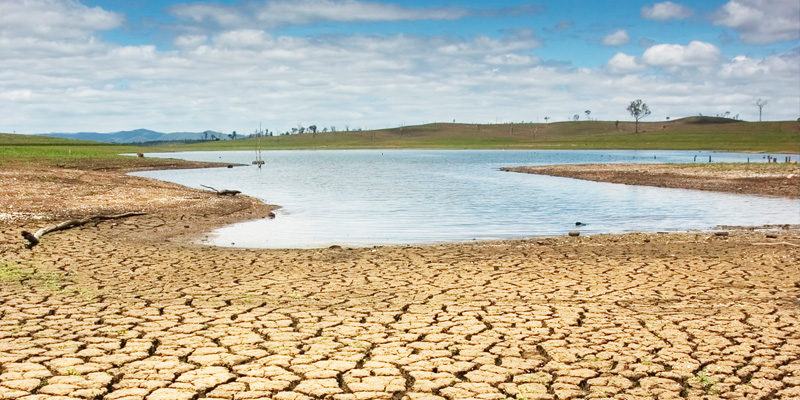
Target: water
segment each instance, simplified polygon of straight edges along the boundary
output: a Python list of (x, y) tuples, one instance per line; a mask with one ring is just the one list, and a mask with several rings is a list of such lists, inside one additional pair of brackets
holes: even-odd
[[(675, 189), (622, 185), (498, 171), (500, 167), (509, 166), (578, 163), (652, 163), (706, 161), (742, 161), (763, 162), (762, 155), (723, 153), (658, 151), (532, 151), (323, 150), (319, 151), (272, 151), (262, 153), (266, 163), (261, 169), (250, 165), (244, 167), (140, 172), (136, 174), (199, 188), (203, 185), (238, 190), (269, 203), (282, 206), (274, 220), (259, 220), (232, 225), (213, 232), (204, 242), (212, 245), (261, 248), (318, 248), (332, 245), (361, 246), (497, 239), (563, 234), (574, 229), (577, 221), (585, 223), (580, 229), (583, 234), (620, 232), (708, 229), (720, 224), (745, 225), (800, 223), (800, 201), (787, 199)], [(187, 152), (147, 155), (151, 157), (171, 157), (192, 160), (251, 164), (255, 152)]]

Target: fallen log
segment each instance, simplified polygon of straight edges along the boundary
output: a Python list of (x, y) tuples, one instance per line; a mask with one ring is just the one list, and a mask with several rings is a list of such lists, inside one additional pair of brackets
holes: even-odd
[(201, 186), (210, 189), (214, 191), (219, 195), (234, 196), (237, 194), (241, 193), (241, 191), (235, 190), (229, 190), (227, 189), (219, 190), (209, 186), (203, 185), (199, 185)]
[(48, 226), (40, 229), (33, 234), (27, 231), (22, 231), (22, 237), (26, 239), (30, 243), (26, 244), (26, 248), (31, 249), (40, 242), (40, 238), (46, 234), (53, 232), (65, 230), (91, 223), (114, 219), (118, 219), (147, 214), (143, 212), (130, 212), (122, 214), (106, 216), (102, 215), (93, 216), (79, 220), (69, 220), (53, 225)]

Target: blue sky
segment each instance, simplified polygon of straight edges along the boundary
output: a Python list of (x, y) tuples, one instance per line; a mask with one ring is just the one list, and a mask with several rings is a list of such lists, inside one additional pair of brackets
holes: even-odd
[(247, 132), (261, 122), (278, 132), (300, 125), (347, 125), (364, 129), (441, 121), (476, 122), (564, 120), (589, 108), (597, 119), (625, 120), (627, 103), (639, 97), (651, 106), (654, 120), (701, 114), (712, 115), (728, 112), (748, 121), (757, 118), (756, 98), (769, 100), (764, 119), (796, 119), (800, 112), (800, 3), (795, 0), (642, 1), (445, 1), (267, 0), (199, 2), (183, 1), (63, 0), (4, 0), (0, 8), (0, 107), (11, 111), (0, 123), (0, 131), (28, 133), (58, 131), (109, 131), (144, 128), (166, 131), (218, 130)]

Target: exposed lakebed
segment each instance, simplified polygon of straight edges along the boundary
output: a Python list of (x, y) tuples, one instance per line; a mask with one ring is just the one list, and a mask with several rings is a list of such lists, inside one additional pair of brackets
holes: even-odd
[(497, 239), (562, 234), (575, 229), (575, 222), (585, 223), (579, 229), (583, 234), (641, 231), (708, 229), (718, 225), (800, 224), (800, 200), (602, 183), (554, 177), (502, 172), (498, 168), (508, 166), (589, 163), (628, 163), (703, 162), (742, 161), (763, 162), (762, 155), (725, 153), (667, 151), (553, 151), (361, 150), (311, 151), (272, 151), (262, 153), (266, 163), (261, 169), (248, 164), (255, 158), (254, 152), (191, 152), (147, 155), (151, 157), (170, 157), (198, 161), (219, 161), (248, 166), (194, 170), (147, 171), (134, 174), (199, 188), (203, 185), (238, 190), (269, 203), (281, 206), (275, 219), (245, 222), (220, 229), (208, 235), (204, 242), (220, 246), (271, 248), (310, 248), (334, 245), (361, 246)]

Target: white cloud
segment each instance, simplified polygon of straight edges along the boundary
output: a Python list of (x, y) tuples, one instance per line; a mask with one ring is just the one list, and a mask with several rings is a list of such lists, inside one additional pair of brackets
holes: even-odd
[(453, 6), (445, 7), (409, 7), (375, 1), (347, 0), (270, 0), (261, 2), (246, 2), (230, 5), (215, 3), (180, 4), (169, 7), (169, 13), (182, 20), (205, 25), (211, 24), (223, 29), (266, 29), (270, 30), (291, 25), (309, 25), (321, 22), (352, 23), (393, 21), (456, 20), (468, 17), (496, 18), (507, 16), (519, 16), (539, 13), (543, 10), (543, 6), (531, 4), (515, 7), (492, 9), (471, 9)]
[(643, 70), (647, 68), (639, 62), (635, 56), (625, 54), (620, 52), (611, 58), (606, 65), (606, 69), (610, 72), (616, 74), (621, 74), (635, 72)]
[(762, 80), (769, 80), (774, 77), (778, 77), (790, 75), (800, 76), (800, 51), (796, 51), (785, 54), (769, 56), (763, 59), (755, 59), (742, 55), (734, 57), (723, 64), (720, 70), (720, 76), (724, 78), (735, 79)]
[(493, 65), (520, 66), (528, 66), (538, 64), (541, 60), (537, 57), (522, 55), (515, 54), (511, 54), (497, 55), (490, 55), (485, 57), (485, 63)]
[(675, 44), (663, 44), (652, 46), (645, 51), (642, 57), (642, 61), (647, 64), (653, 66), (667, 68), (708, 67), (717, 63), (721, 57), (721, 53), (717, 47), (709, 43), (698, 41), (692, 41), (688, 46), (684, 46)]
[(797, 40), (800, 36), (800, 1), (794, 0), (731, 0), (713, 13), (711, 19), (713, 24), (724, 26), (737, 30), (741, 41), (750, 44), (765, 44), (780, 41)]
[[(673, 117), (729, 111), (746, 116), (754, 97), (769, 97), (774, 110), (770, 118), (795, 119), (800, 100), (797, 96), (798, 51), (764, 58), (744, 57), (724, 58), (714, 46), (700, 41), (682, 45), (653, 45), (640, 55), (616, 54), (601, 69), (573, 68), (540, 60), (536, 53), (542, 42), (532, 30), (507, 31), (503, 37), (474, 36), (470, 37), (407, 35), (338, 35), (294, 37), (251, 27), (206, 34), (191, 33), (174, 39), (174, 51), (149, 45), (123, 46), (92, 38), (93, 30), (86, 28), (81, 36), (68, 38), (16, 37), (0, 36), (0, 108), (5, 116), (0, 122), (0, 131), (37, 132), (64, 131), (111, 131), (143, 127), (164, 131), (200, 131), (207, 130), (250, 132), (262, 121), (272, 131), (283, 131), (299, 124), (323, 126), (378, 128), (456, 119), (460, 122), (530, 121), (549, 116), (556, 122), (588, 108), (600, 120), (627, 119), (625, 108), (630, 101), (641, 97), (657, 115)], [(91, 14), (98, 10), (76, 7), (78, 11)], [(78, 4), (64, 0), (62, 7)]]
[(646, 19), (663, 21), (673, 19), (683, 19), (687, 18), (693, 14), (693, 10), (683, 5), (674, 3), (670, 1), (665, 1), (667, 2), (656, 3), (652, 6), (644, 6), (641, 11), (641, 16)]
[(208, 39), (207, 35), (183, 35), (177, 37), (173, 40), (173, 44), (178, 47), (183, 48), (195, 48), (206, 43)]
[(272, 37), (263, 31), (249, 29), (247, 30), (239, 30), (223, 32), (214, 38), (213, 41), (216, 46), (223, 48), (232, 48), (251, 49), (258, 50), (273, 45)]
[(604, 37), (602, 44), (606, 46), (614, 46), (614, 47), (626, 45), (630, 42), (630, 38), (627, 33), (623, 28), (617, 31)]
[(321, 21), (348, 22), (439, 20), (454, 20), (468, 16), (471, 12), (466, 9), (453, 7), (433, 8), (412, 8), (383, 3), (352, 0), (276, 0), (262, 3), (250, 3), (244, 8), (213, 3), (181, 4), (170, 8), (171, 13), (177, 17), (191, 20), (195, 22), (211, 21), (224, 28), (240, 27), (265, 28), (270, 29), (287, 25), (306, 25)]
[(87, 36), (98, 30), (107, 30), (115, 28), (121, 25), (125, 19), (121, 15), (103, 10), (98, 7), (87, 7), (75, 1), (43, 0), (2, 0), (0, 4), (0, 37), (29, 37), (57, 39), (62, 40)]

